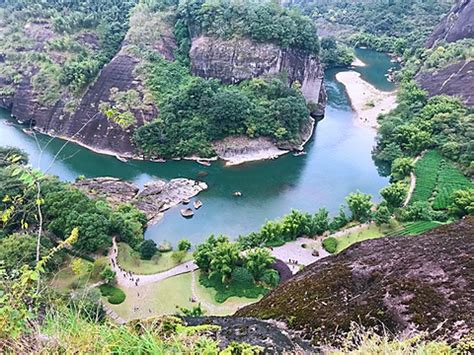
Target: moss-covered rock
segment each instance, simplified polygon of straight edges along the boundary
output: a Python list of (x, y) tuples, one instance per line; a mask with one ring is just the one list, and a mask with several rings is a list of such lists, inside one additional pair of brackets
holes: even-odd
[(395, 334), (403, 332), (427, 331), (432, 338), (445, 337), (453, 342), (467, 334), (474, 324), (472, 316), (474, 309), (474, 264), (472, 256), (474, 252), (474, 217), (470, 218), (444, 226), (418, 237), (400, 237), (376, 239), (356, 244), (339, 255), (321, 260), (306, 268), (292, 279), (277, 288), (261, 301), (238, 311), (236, 315), (283, 320), (292, 328), (302, 331), (303, 335), (312, 339), (315, 345), (330, 342), (340, 334), (350, 330), (351, 321), (382, 330), (382, 325)]

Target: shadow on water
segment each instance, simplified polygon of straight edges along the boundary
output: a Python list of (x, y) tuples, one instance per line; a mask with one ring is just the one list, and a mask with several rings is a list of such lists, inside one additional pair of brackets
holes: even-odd
[[(140, 161), (120, 162), (115, 157), (100, 155), (72, 143), (63, 149), (49, 172), (71, 182), (80, 174), (87, 177), (108, 176), (117, 177), (132, 181), (141, 186), (151, 180), (158, 178), (168, 179), (182, 177), (204, 180), (210, 188), (198, 196), (204, 205), (192, 219), (182, 219), (178, 207), (167, 212), (163, 221), (149, 228), (145, 236), (159, 242), (163, 240), (174, 242), (181, 238), (189, 238), (193, 243), (200, 242), (210, 234), (227, 234), (233, 237), (256, 230), (267, 220), (278, 218), (287, 213), (293, 208), (314, 213), (320, 207), (327, 207), (331, 213), (335, 213), (347, 194), (358, 189), (378, 197), (378, 191), (387, 183), (387, 179), (378, 174), (371, 157), (375, 134), (374, 130), (354, 125), (353, 115), (343, 86), (334, 79), (335, 71), (327, 71), (326, 76), (328, 103), (325, 119), (319, 123), (312, 139), (306, 147), (307, 155), (298, 157), (289, 154), (276, 160), (258, 162), (232, 167), (224, 167), (220, 161), (209, 167), (186, 161), (171, 161), (164, 164)], [(27, 151), (33, 165), (46, 169), (55, 155), (65, 142), (58, 139), (53, 140), (43, 135), (37, 135), (39, 146), (46, 147), (42, 155), (34, 138), (23, 133), (18, 125), (6, 125), (2, 123), (9, 117), (8, 112), (0, 110), (0, 145), (16, 146)], [(379, 53), (368, 51), (362, 60), (369, 64), (365, 69), (383, 83), (385, 66), (380, 67), (377, 61)], [(243, 196), (239, 198), (233, 196), (234, 191), (241, 191)], [(374, 63), (370, 61), (371, 56), (375, 56)]]

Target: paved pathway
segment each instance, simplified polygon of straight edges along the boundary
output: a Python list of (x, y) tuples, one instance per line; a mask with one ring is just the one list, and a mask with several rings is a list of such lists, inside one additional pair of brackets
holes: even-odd
[[(298, 238), (297, 240), (289, 242), (279, 247), (274, 247), (271, 251), (274, 257), (281, 260), (287, 264), (293, 274), (297, 273), (300, 269), (301, 266), (305, 266), (313, 263), (316, 261), (329, 255), (331, 255), (322, 248), (321, 238), (314, 239), (306, 238)], [(302, 244), (306, 244), (306, 248), (302, 248)]]
[[(408, 193), (406, 198), (402, 206), (405, 207), (407, 206), (410, 201), (412, 197), (412, 195), (416, 186), (416, 176), (414, 172), (411, 172), (410, 175), (410, 185)], [(413, 164), (415, 165), (418, 160), (422, 157), (423, 153), (422, 154), (418, 156), (414, 159)]]
[(131, 288), (156, 282), (178, 275), (190, 272), (199, 268), (192, 260), (182, 264), (181, 264), (169, 270), (149, 275), (141, 275), (128, 272), (121, 269), (120, 268), (117, 261), (118, 247), (115, 238), (113, 238), (113, 245), (109, 252), (109, 258), (112, 269), (116, 272), (116, 276), (117, 284), (124, 287)]

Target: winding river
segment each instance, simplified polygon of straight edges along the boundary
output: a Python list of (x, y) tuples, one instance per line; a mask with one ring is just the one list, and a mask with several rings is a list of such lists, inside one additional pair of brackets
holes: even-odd
[[(113, 157), (100, 155), (72, 143), (60, 151), (64, 141), (37, 134), (36, 139), (23, 133), (19, 125), (0, 124), (0, 145), (16, 146), (28, 152), (32, 164), (58, 176), (63, 180), (72, 181), (81, 174), (87, 177), (108, 176), (117, 177), (132, 181), (140, 185), (157, 178), (171, 179), (177, 177), (184, 177), (203, 180), (209, 185), (209, 189), (198, 196), (204, 205), (192, 219), (183, 219), (179, 212), (179, 207), (169, 210), (162, 221), (147, 230), (146, 237), (158, 241), (167, 240), (174, 243), (181, 238), (188, 238), (194, 243), (202, 241), (211, 234), (226, 234), (233, 237), (257, 230), (267, 220), (274, 219), (290, 212), (292, 208), (314, 213), (319, 207), (326, 207), (332, 213), (336, 213), (347, 194), (356, 190), (371, 194), (378, 200), (378, 191), (387, 183), (387, 179), (379, 175), (371, 157), (371, 152), (376, 134), (375, 130), (355, 124), (354, 115), (343, 86), (335, 80), (336, 69), (326, 72), (326, 86), (328, 94), (328, 103), (325, 119), (318, 124), (312, 139), (306, 146), (307, 155), (295, 157), (291, 153), (276, 160), (257, 162), (234, 167), (224, 167), (220, 161), (209, 167), (186, 161), (172, 161), (165, 163), (156, 163), (139, 161), (121, 162)], [(380, 90), (389, 91), (395, 87), (385, 79), (385, 74), (392, 65), (388, 56), (369, 50), (357, 49), (356, 55), (368, 65), (354, 69), (360, 72), (363, 78)], [(6, 111), (0, 111), (0, 121), (9, 120), (10, 114)], [(232, 195), (236, 191), (240, 191), (243, 197), (237, 198)], [(57, 160), (50, 164), (57, 153)], [(208, 175), (199, 177), (203, 171)]]

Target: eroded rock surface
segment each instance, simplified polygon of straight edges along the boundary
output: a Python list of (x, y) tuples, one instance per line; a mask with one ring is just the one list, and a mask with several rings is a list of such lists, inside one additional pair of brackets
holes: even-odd
[(463, 60), (458, 62), (437, 70), (425, 71), (418, 73), (415, 79), (423, 89), (427, 90), (430, 96), (441, 95), (447, 95), (459, 97), (467, 106), (474, 106), (474, 60)]
[(301, 353), (312, 353), (315, 351), (308, 342), (303, 340), (293, 331), (287, 329), (285, 325), (278, 322), (268, 322), (252, 318), (230, 317), (194, 317), (192, 318), (186, 318), (186, 323), (191, 326), (202, 325), (216, 325), (221, 328), (216, 332), (215, 337), (221, 348), (225, 348), (233, 341), (246, 343), (264, 348), (264, 354)]
[[(253, 78), (286, 73), (291, 84), (297, 81), (301, 84), (301, 90), (307, 101), (325, 106), (325, 94), (323, 82), (324, 73), (318, 57), (301, 50), (291, 49), (283, 49), (271, 43), (259, 43), (245, 38), (225, 40), (202, 35), (193, 39), (190, 56), (193, 74), (206, 78), (216, 78), (224, 83), (233, 84)], [(319, 107), (312, 115), (321, 116), (324, 112)]]
[(437, 43), (441, 41), (452, 42), (465, 38), (474, 38), (474, 2), (471, 0), (458, 0), (457, 2), (450, 12), (435, 29), (427, 42), (427, 47), (431, 48)]
[(86, 193), (91, 198), (103, 198), (108, 201), (111, 205), (116, 206), (126, 203), (131, 203), (144, 213), (147, 217), (149, 225), (155, 223), (162, 218), (164, 212), (170, 208), (179, 204), (188, 199), (192, 198), (207, 188), (207, 184), (198, 181), (182, 178), (173, 179), (169, 181), (159, 180), (147, 183), (142, 190), (134, 184), (117, 178), (107, 177), (98, 177), (100, 178), (84, 179), (76, 182), (74, 185)]
[(349, 330), (351, 322), (380, 329), (381, 323), (395, 334), (427, 331), (431, 338), (445, 338), (455, 342), (474, 328), (474, 292), (474, 216), (455, 223), (438, 228), (421, 236), (384, 238), (367, 241), (355, 245), (338, 255), (325, 258), (307, 267), (293, 278), (282, 284), (261, 300), (238, 311), (235, 315), (287, 321), (294, 329), (302, 331), (304, 337), (312, 338), (314, 344), (331, 341), (334, 337)]

